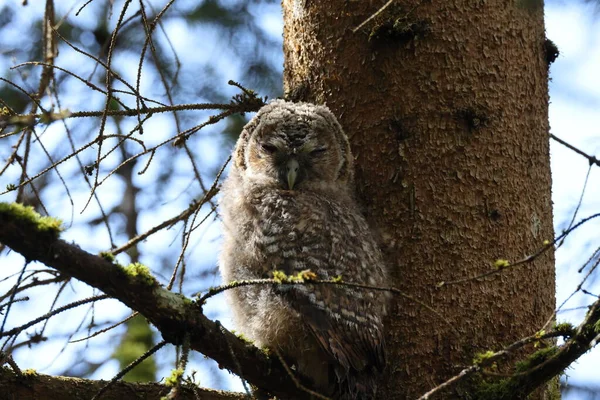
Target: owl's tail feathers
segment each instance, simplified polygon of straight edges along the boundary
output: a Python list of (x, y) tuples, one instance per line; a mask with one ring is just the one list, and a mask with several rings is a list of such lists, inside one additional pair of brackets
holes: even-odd
[(376, 398), (377, 384), (377, 379), (378, 374), (373, 371), (363, 371), (359, 374), (348, 373), (338, 383), (336, 392), (333, 398), (341, 400), (371, 400)]
[(333, 367), (339, 393), (334, 398), (342, 400), (370, 400), (376, 398), (377, 381), (385, 367), (385, 344), (382, 330), (371, 327), (366, 327), (360, 331), (354, 331), (354, 342), (336, 342), (330, 339), (329, 343), (332, 354), (336, 357), (337, 361)]

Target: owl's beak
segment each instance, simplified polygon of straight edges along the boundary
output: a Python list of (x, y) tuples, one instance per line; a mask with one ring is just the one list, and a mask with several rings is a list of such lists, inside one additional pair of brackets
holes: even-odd
[(298, 161), (296, 159), (292, 158), (286, 164), (286, 173), (288, 188), (289, 190), (293, 190), (293, 188), (296, 182), (298, 177), (299, 165)]

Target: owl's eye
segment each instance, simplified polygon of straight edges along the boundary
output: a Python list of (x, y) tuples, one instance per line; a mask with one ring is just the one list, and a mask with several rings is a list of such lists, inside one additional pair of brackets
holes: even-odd
[(313, 156), (318, 156), (324, 153), (328, 149), (324, 147), (320, 147), (322, 148), (318, 148), (310, 152), (310, 155)]
[(271, 144), (267, 143), (261, 143), (260, 146), (263, 151), (267, 153), (272, 154), (276, 152), (277, 151), (277, 147)]

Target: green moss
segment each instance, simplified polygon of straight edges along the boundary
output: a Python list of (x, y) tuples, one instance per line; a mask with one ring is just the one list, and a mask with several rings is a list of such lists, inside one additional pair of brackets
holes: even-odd
[[(520, 393), (523, 387), (522, 382), (509, 378), (491, 381), (484, 378), (480, 375), (476, 375), (475, 379), (480, 379), (479, 383), (475, 386), (476, 388), (468, 398), (471, 400), (514, 400), (516, 394)], [(544, 399), (549, 400), (561, 400), (559, 379), (556, 377), (549, 381), (544, 391)]]
[(182, 300), (185, 306), (191, 306), (195, 304), (195, 301), (184, 296)]
[(473, 360), (473, 363), (479, 365), (483, 363), (487, 360), (494, 356), (495, 352), (491, 351), (487, 351), (485, 352), (476, 354)]
[(236, 336), (237, 337), (245, 343), (251, 345), (255, 345), (253, 344), (255, 343), (242, 333), (238, 333), (234, 331), (232, 331)]
[(536, 331), (535, 338), (541, 340), (544, 335), (546, 335), (546, 331), (543, 329), (541, 330), (537, 332)]
[(115, 257), (111, 252), (100, 252), (99, 255), (102, 258), (112, 263), (113, 262), (114, 262), (116, 258)]
[(287, 273), (286, 275), (283, 271), (277, 270), (273, 271), (272, 270), (273, 279), (278, 283), (282, 283), (287, 282), (288, 278)]
[(497, 259), (494, 263), (494, 267), (497, 269), (502, 269), (506, 268), (510, 266), (510, 262), (508, 260), (504, 259)]
[(567, 322), (562, 322), (564, 323), (559, 323), (555, 324), (554, 329), (557, 332), (569, 337), (573, 336), (575, 333), (575, 328), (572, 324)]
[(502, 380), (491, 382), (484, 380), (483, 379), (474, 394), (473, 399), (484, 400), (510, 400), (514, 398), (514, 388), (509, 379), (502, 379)]
[(126, 274), (132, 277), (140, 279), (141, 278), (145, 283), (149, 285), (153, 285), (158, 284), (156, 280), (152, 275), (148, 267), (140, 263), (136, 263), (129, 264), (129, 265), (123, 268)]
[(24, 376), (33, 376), (38, 375), (37, 371), (34, 369), (25, 369), (21, 371)]
[(272, 350), (268, 347), (264, 346), (265, 347), (261, 347), (260, 349), (264, 355), (268, 358), (270, 358), (272, 354)]
[(549, 347), (541, 349), (537, 351), (524, 360), (520, 361), (516, 363), (516, 372), (525, 372), (534, 367), (546, 361), (552, 357), (559, 349), (555, 346), (549, 346)]
[(546, 397), (544, 398), (547, 400), (561, 400), (562, 396), (561, 395), (561, 391), (560, 380), (559, 376), (556, 376), (549, 381), (547, 385), (547, 388), (545, 392)]
[[(527, 384), (528, 376), (526, 372), (546, 361), (556, 354), (558, 350), (557, 346), (551, 346), (539, 350), (529, 356), (524, 360), (520, 361), (515, 364), (515, 376), (502, 379), (487, 378), (478, 373), (470, 380), (470, 384), (466, 386), (476, 389), (471, 391), (470, 400), (510, 400), (515, 398), (515, 394), (520, 393)], [(560, 388), (556, 386), (557, 380), (553, 379), (554, 382), (549, 382), (545, 392), (546, 398), (552, 400), (556, 400), (560, 399)], [(489, 351), (477, 355), (474, 359), (474, 363), (479, 364), (483, 363), (491, 357), (494, 353)]]
[(43, 124), (50, 124), (52, 121), (51, 115), (48, 113), (43, 113), (40, 117), (39, 121)]
[(174, 369), (171, 371), (171, 375), (165, 378), (165, 386), (172, 387), (178, 385), (178, 384), (181, 380), (184, 372), (183, 369), (177, 368), (179, 369)]
[[(220, 288), (221, 287), (210, 286), (212, 287), (209, 287), (206, 295), (209, 297), (213, 296), (214, 294), (219, 292)], [(232, 281), (228, 283), (230, 284), (229, 285), (236, 286), (238, 281)], [(200, 293), (198, 296), (198, 297), (202, 297)]]
[(112, 263), (114, 263), (116, 259), (113, 253), (109, 252), (100, 252), (99, 255), (102, 258)]
[(38, 232), (50, 234), (54, 237), (58, 237), (59, 233), (63, 230), (61, 220), (47, 216), (42, 216), (35, 211), (33, 207), (15, 203), (0, 203), (0, 218), (3, 214), (10, 216), (10, 217), (19, 221), (33, 226)]
[(272, 271), (273, 279), (278, 283), (300, 283), (312, 281), (318, 278), (316, 274), (310, 270), (304, 270), (299, 272), (295, 275), (288, 275), (283, 272), (284, 271), (276, 270)]

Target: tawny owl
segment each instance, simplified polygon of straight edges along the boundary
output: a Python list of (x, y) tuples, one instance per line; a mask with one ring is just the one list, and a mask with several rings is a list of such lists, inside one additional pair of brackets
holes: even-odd
[[(247, 279), (270, 278), (276, 269), (291, 275), (306, 270), (313, 271), (321, 279), (328, 280), (340, 276), (345, 281), (384, 287), (386, 275), (379, 249), (355, 201), (353, 191), (353, 159), (348, 140), (340, 125), (328, 108), (305, 103), (294, 103), (276, 100), (261, 109), (244, 128), (234, 151), (232, 168), (223, 186), (221, 204), (224, 227), (224, 245), (220, 260), (220, 269), (224, 282)], [(326, 395), (342, 399), (368, 399), (374, 397), (374, 378), (385, 364), (385, 347), (382, 322), (385, 311), (386, 295), (381, 292), (330, 285), (307, 284), (303, 285), (267, 285), (238, 288), (228, 292), (237, 329), (254, 341), (256, 345), (274, 348), (301, 374), (311, 379), (316, 389)]]

